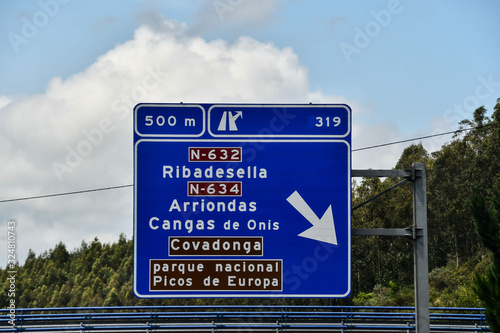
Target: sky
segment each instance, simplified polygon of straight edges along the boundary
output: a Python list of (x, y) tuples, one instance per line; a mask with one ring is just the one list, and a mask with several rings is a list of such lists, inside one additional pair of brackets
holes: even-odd
[[(395, 0), (384, 1), (278, 0), (160, 0), (85, 1), (67, 0), (12, 1), (0, 0), (0, 202), (0, 243), (7, 243), (8, 220), (16, 220), (17, 259), (23, 263), (29, 248), (39, 254), (52, 248), (61, 241), (71, 250), (97, 237), (102, 242), (116, 242), (121, 233), (132, 239), (133, 189), (129, 186), (109, 190), (17, 201), (6, 200), (133, 184), (132, 108), (139, 102), (172, 103), (343, 103), (352, 107), (352, 169), (389, 169), (394, 167), (405, 147), (420, 141), (430, 153), (451, 140), (451, 135), (369, 149), (362, 148), (456, 130), (461, 119), (470, 119), (474, 110), (483, 104), (490, 113), (500, 93), (500, 3), (494, 0), (465, 1)], [(7, 251), (1, 251), (0, 267), (7, 263)]]

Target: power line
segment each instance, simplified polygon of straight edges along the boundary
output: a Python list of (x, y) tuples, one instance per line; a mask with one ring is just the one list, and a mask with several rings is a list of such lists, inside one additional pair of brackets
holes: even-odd
[(470, 129), (464, 129), (462, 130), (452, 131), (440, 133), (438, 134), (430, 135), (414, 138), (397, 141), (381, 144), (354, 149), (352, 149), (352, 152), (359, 151), (376, 148), (392, 145), (408, 142), (425, 139), (434, 137), (447, 135), (467, 130), (472, 130)]
[[(436, 134), (424, 136), (408, 139), (391, 142), (387, 143), (364, 147), (355, 149), (352, 149), (352, 152), (360, 151), (388, 146), (402, 143), (425, 139), (434, 137), (441, 136), (458, 133), (471, 130), (478, 129), (491, 126), (498, 125), (497, 123), (492, 123), (484, 125), (470, 128), (460, 129), (453, 131), (444, 132)], [(60, 193), (35, 196), (19, 198), (11, 199), (0, 200), (0, 203), (20, 201), (52, 197), (70, 195), (109, 190), (124, 188), (133, 186), (133, 184), (127, 184), (129, 185), (124, 185), (101, 188), (92, 189), (69, 192), (64, 192)]]
[(0, 203), (11, 202), (27, 200), (45, 198), (52, 197), (69, 195), (85, 193), (101, 191), (108, 190), (118, 189), (128, 187), (132, 187), (133, 185), (131, 184), (129, 185), (124, 185), (109, 187), (93, 189), (76, 191), (72, 192), (64, 192), (60, 193), (43, 195), (27, 197), (19, 198), (12, 199), (0, 200)]
[(424, 136), (408, 139), (397, 141), (381, 144), (370, 146), (360, 148), (352, 149), (352, 152), (365, 150), (370, 149), (383, 147), (387, 146), (392, 145), (408, 142), (420, 140), (434, 137), (441, 136), (458, 133), (471, 130), (479, 129), (487, 127), (499, 125), (496, 123), (491, 123), (485, 125), (474, 127), (460, 129), (452, 131), (444, 132), (436, 134)]

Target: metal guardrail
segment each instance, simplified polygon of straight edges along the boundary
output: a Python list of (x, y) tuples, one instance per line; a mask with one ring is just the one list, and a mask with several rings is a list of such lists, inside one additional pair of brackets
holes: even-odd
[[(176, 332), (180, 331), (203, 332), (340, 332), (415, 332), (415, 315), (413, 307), (351, 307), (329, 306), (161, 306), (155, 307), (143, 306), (141, 307), (91, 307), (51, 308), (33, 308), (17, 309), (14, 314), (8, 309), (0, 309), (0, 332), (154, 332)], [(484, 309), (476, 308), (430, 308), (430, 332), (455, 332), (459, 331), (480, 332), (490, 332), (485, 319)]]

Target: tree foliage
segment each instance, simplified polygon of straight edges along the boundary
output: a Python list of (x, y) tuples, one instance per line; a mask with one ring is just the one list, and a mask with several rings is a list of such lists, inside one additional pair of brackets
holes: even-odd
[[(247, 304), (396, 305), (413, 305), (413, 244), (403, 237), (353, 237), (352, 254), (352, 297), (346, 300), (260, 299), (213, 299), (208, 301), (200, 299), (166, 299), (162, 300), (138, 299), (133, 294), (133, 243), (122, 235), (116, 244), (103, 244), (97, 238), (88, 243), (82, 242), (81, 246), (73, 251), (68, 251), (63, 243), (57, 244), (53, 250), (37, 255), (30, 250), (25, 262), (18, 270), (16, 299), (18, 307), (50, 307), (67, 306), (200, 304)], [(478, 108), (469, 120), (462, 121), (459, 126), (475, 129), (457, 132), (451, 141), (432, 153), (427, 152), (421, 143), (410, 145), (403, 152), (394, 169), (410, 169), (415, 162), (424, 162), (427, 168), (428, 227), (431, 305), (440, 306), (480, 306), (479, 299), (473, 292), (472, 278), (475, 274), (487, 277), (477, 279), (490, 286), (495, 269), (500, 269), (500, 256), (489, 255), (475, 231), (474, 218), (467, 202), (474, 188), (484, 196), (484, 203), (494, 199), (494, 189), (500, 189), (500, 142), (498, 131), (500, 120), (500, 98), (490, 118), (485, 107)], [(353, 228), (405, 228), (413, 223), (411, 183), (406, 183), (358, 209), (353, 212)], [(353, 182), (353, 207), (396, 184), (401, 179), (389, 178), (365, 178), (358, 182)], [(7, 270), (0, 269), (1, 291), (7, 290)], [(0, 308), (8, 305), (7, 293), (1, 292), (0, 297)], [(493, 235), (496, 231), (486, 229), (486, 235)], [(491, 293), (496, 299), (500, 299), (500, 294)], [(499, 245), (500, 238), (491, 242)], [(493, 261), (496, 268), (488, 269)]]
[[(470, 120), (465, 120), (460, 123), (461, 128), (474, 128), (467, 131), (457, 131), (450, 143), (442, 146), (440, 150), (429, 154), (421, 144), (414, 144), (405, 149), (394, 169), (410, 169), (414, 162), (426, 162), (427, 172), (429, 266), (435, 275), (431, 274), (431, 304), (438, 306), (479, 305), (479, 300), (473, 292), (472, 275), (464, 273), (468, 271), (484, 272), (485, 263), (489, 260), (475, 230), (473, 217), (468, 205), (468, 201), (474, 187), (484, 193), (486, 198), (491, 198), (494, 188), (500, 188), (500, 142), (498, 131), (500, 120), (500, 99), (498, 99), (491, 118), (486, 115), (487, 110), (483, 107), (476, 109)], [(411, 242), (404, 239), (389, 237), (353, 237), (353, 296), (361, 295), (365, 302), (355, 297), (356, 304), (394, 304), (394, 297), (387, 297), (390, 283), (395, 283), (398, 287), (398, 292), (404, 293), (406, 287), (413, 285), (413, 248)], [(409, 184), (399, 187), (353, 212), (353, 228), (404, 228), (412, 224), (412, 201), (411, 188)], [(353, 183), (353, 207), (363, 202), (395, 184), (400, 179), (388, 178), (383, 180), (376, 178), (365, 178), (359, 183)], [(405, 305), (414, 305), (412, 299)], [(462, 278), (467, 275), (469, 279)]]
[(484, 196), (479, 194), (471, 199), (472, 210), (476, 224), (476, 230), (486, 248), (491, 251), (493, 257), (493, 261), (486, 274), (477, 274), (475, 282), (475, 290), (485, 308), (486, 317), (492, 331), (495, 332), (500, 332), (500, 297), (500, 191), (497, 189), (494, 194), (489, 207), (486, 203)]

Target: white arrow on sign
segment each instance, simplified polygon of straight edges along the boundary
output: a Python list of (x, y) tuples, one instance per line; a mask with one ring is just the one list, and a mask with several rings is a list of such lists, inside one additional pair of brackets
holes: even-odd
[(310, 222), (313, 226), (298, 235), (299, 236), (336, 245), (337, 245), (337, 240), (331, 204), (327, 209), (321, 218), (318, 217), (300, 195), (296, 190), (286, 200), (302, 215)]
[(241, 111), (236, 111), (234, 116), (230, 111), (229, 114), (229, 130), (232, 131), (237, 131), (236, 121), (239, 117), (243, 118), (243, 112)]

